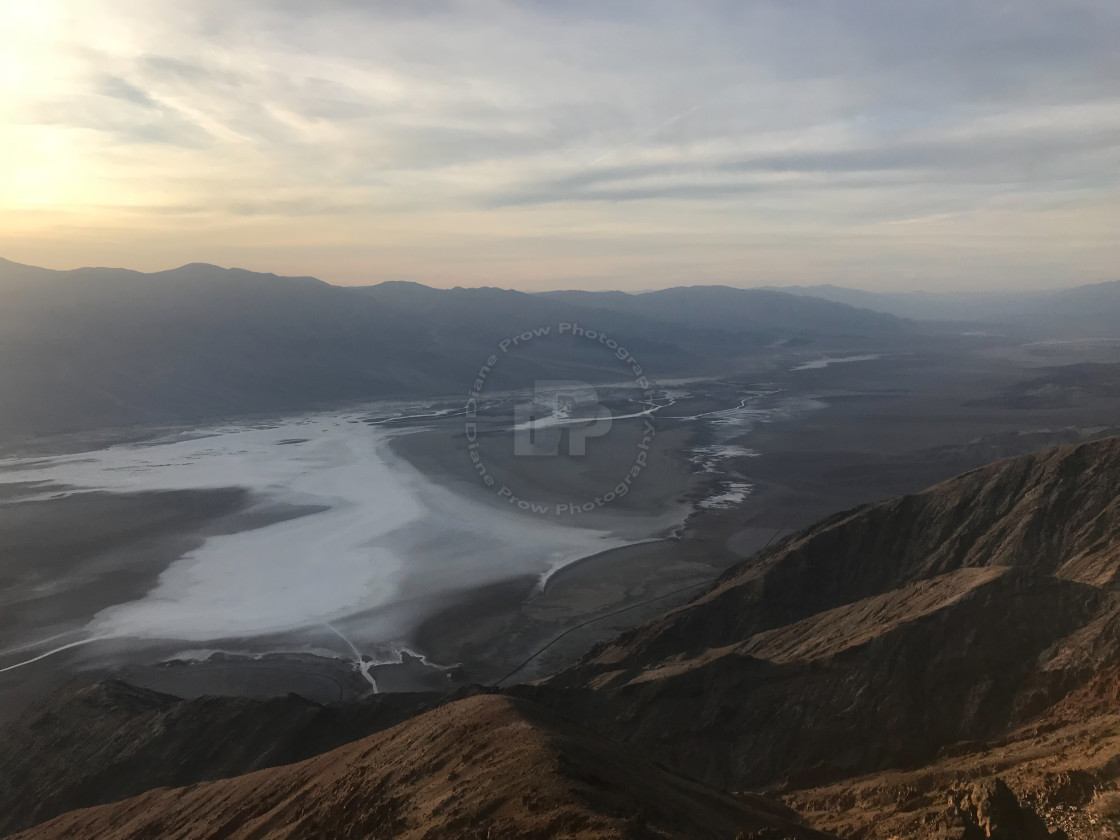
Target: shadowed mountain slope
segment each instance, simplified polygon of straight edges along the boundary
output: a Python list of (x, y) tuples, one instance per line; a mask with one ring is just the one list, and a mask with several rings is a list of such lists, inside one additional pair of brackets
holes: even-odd
[(74, 809), (119, 800), (158, 787), (172, 787), (239, 775), (258, 769), (306, 759), (391, 726), (443, 700), (439, 695), (401, 694), (378, 695), (343, 707), (324, 707), (293, 695), (264, 701), (245, 698), (213, 697), (185, 700), (112, 681), (61, 692), (44, 705), (0, 729), (0, 837)]
[(545, 702), (574, 707), (613, 737), (640, 744), (679, 770), (718, 785), (798, 784), (931, 760), (946, 744), (993, 739), (1041, 714), (1120, 656), (1120, 439), (1110, 438), (997, 462), (919, 493), (835, 515), (731, 570), (704, 596), (591, 652), (582, 662), (531, 692)]
[(762, 830), (775, 837), (813, 838), (826, 836), (805, 827), (790, 810), (758, 797), (739, 800), (669, 773), (623, 747), (605, 741), (526, 702), (484, 694), (449, 704), (381, 733), (301, 763), (183, 789), (157, 790), (122, 802), (67, 814), (17, 836), (23, 840), (44, 840), (82, 836), (110, 840), (139, 840), (158, 836), (192, 840), (317, 840), (321, 838), (533, 838), (733, 838)]

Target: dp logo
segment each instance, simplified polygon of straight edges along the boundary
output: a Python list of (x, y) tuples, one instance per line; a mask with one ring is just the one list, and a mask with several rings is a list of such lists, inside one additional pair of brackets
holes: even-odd
[(567, 455), (582, 456), (586, 454), (586, 440), (608, 434), (612, 426), (612, 413), (599, 403), (595, 389), (586, 382), (571, 380), (539, 380), (535, 382), (532, 400), (519, 403), (514, 408), (514, 454), (518, 456), (558, 456), (563, 438), (567, 436)]

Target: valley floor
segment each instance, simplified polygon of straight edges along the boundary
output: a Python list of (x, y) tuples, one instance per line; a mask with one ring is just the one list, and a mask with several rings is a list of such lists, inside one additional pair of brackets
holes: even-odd
[[(184, 696), (215, 694), (276, 695), (294, 691), (326, 703), (368, 692), (371, 677), (381, 690), (449, 690), (460, 684), (531, 680), (556, 672), (593, 645), (685, 601), (731, 565), (783, 535), (841, 509), (911, 491), (991, 460), (1053, 443), (1107, 434), (1117, 416), (1115, 400), (1080, 381), (1062, 398), (1027, 404), (1015, 394), (1051, 367), (1081, 361), (1077, 347), (1009, 348), (983, 341), (949, 352), (943, 343), (899, 355), (867, 353), (844, 363), (819, 365), (816, 356), (768, 357), (727, 378), (669, 383), (654, 415), (657, 431), (649, 469), (621, 503), (574, 518), (510, 515), (508, 501), (480, 483), (463, 448), (463, 420), (458, 402), (367, 410), (349, 417), (390, 433), (391, 452), (445, 500), (440, 529), (463, 510), (492, 524), (457, 526), (469, 539), (436, 540), (426, 525), (407, 541), (386, 530), (385, 545), (409, 563), (431, 556), (412, 573), (417, 588), (400, 590), (388, 611), (358, 611), (341, 604), (317, 611), (341, 617), (327, 626), (291, 620), (292, 629), (254, 627), (252, 640), (235, 632), (245, 615), (213, 620), (214, 630), (184, 634), (166, 626), (144, 629), (139, 640), (79, 645), (21, 668), (0, 671), (0, 720), (76, 675), (91, 680), (114, 672), (139, 685)], [(104, 477), (54, 476), (91, 492), (48, 492), (26, 480), (30, 461), (1, 473), (0, 538), (31, 556), (53, 551), (58, 560), (5, 586), (0, 670), (89, 638), (93, 619), (137, 602), (163, 582), (179, 558), (278, 528), (311, 537), (337, 491), (312, 487), (271, 498), (268, 483), (233, 471), (221, 491), (206, 487), (123, 494), (135, 480), (105, 484)], [(642, 420), (618, 421), (612, 450), (589, 472), (507, 455), (512, 449), (490, 446), (491, 465), (515, 488), (565, 487), (560, 499), (593, 496), (626, 469)], [(455, 570), (461, 553), (484, 554), (478, 535), (499, 521), (515, 526), (502, 551), (538, 558), (440, 574), (439, 593), (429, 589), (430, 569)], [(302, 422), (297, 429), (262, 430), (296, 470), (328, 428)], [(357, 465), (348, 503), (364, 511), (370, 493), (394, 496)], [(269, 570), (300, 545), (275, 530), (262, 581), (278, 582)], [(372, 622), (393, 624), (391, 632), (367, 632)], [(118, 534), (106, 523), (141, 523)], [(368, 426), (343, 421), (344, 435)], [(214, 445), (191, 443), (199, 456)], [(338, 587), (345, 596), (365, 583)]]

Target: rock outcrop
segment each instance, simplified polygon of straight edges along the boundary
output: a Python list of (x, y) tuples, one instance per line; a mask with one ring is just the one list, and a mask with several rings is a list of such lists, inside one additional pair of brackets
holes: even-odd
[(1065, 840), (1064, 832), (1051, 833), (1040, 816), (1030, 808), (1022, 806), (1015, 795), (1001, 778), (996, 777), (976, 784), (950, 798), (945, 835), (947, 840), (1034, 840)]

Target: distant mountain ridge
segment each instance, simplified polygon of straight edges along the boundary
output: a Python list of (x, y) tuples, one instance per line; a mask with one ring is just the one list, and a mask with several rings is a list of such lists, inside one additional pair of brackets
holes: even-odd
[(998, 292), (873, 292), (827, 284), (815, 286), (787, 286), (774, 289), (789, 294), (825, 300), (868, 309), (918, 321), (954, 321), (967, 323), (1001, 325), (1030, 331), (1037, 337), (1120, 337), (1120, 281), (1110, 281), (1065, 289)]
[(618, 292), (561, 291), (542, 293), (543, 297), (583, 306), (629, 313), (654, 320), (731, 330), (780, 331), (794, 336), (816, 332), (837, 336), (866, 334), (870, 327), (884, 333), (905, 331), (905, 325), (896, 317), (822, 299), (799, 300), (784, 291), (701, 285), (665, 289), (634, 295)]
[[(389, 397), (426, 397), (465, 394), (479, 367), (505, 337), (564, 320), (605, 332), (627, 346), (655, 376), (713, 372), (782, 341), (839, 346), (900, 340), (907, 328), (893, 317), (782, 294), (723, 289), (724, 301), (714, 308), (702, 287), (672, 291), (673, 305), (656, 309), (618, 306), (490, 288), (437, 290), (411, 283), (388, 283), (362, 288), (333, 286), (311, 277), (286, 277), (196, 263), (153, 274), (97, 267), (58, 272), (4, 261), (0, 261), (0, 357), (0, 438), (148, 423), (178, 423), (245, 414), (296, 410)], [(538, 342), (502, 366), (508, 387), (525, 387), (538, 378), (567, 378), (591, 381), (618, 380), (619, 369), (601, 349), (579, 342)]]

